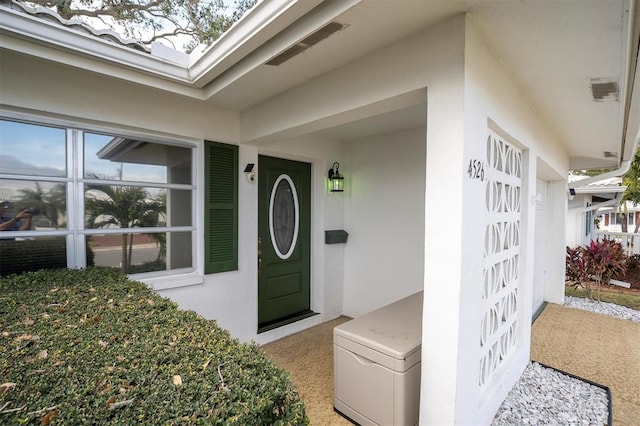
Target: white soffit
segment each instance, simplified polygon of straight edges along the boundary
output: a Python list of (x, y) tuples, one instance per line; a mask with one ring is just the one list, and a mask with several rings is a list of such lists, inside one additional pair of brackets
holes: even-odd
[[(377, 50), (451, 18), (456, 15), (464, 12), (466, 2), (454, 0), (448, 1), (397, 1), (371, 0), (351, 1), (351, 7), (345, 8), (346, 0), (328, 1), (304, 18), (306, 22), (295, 23), (288, 34), (281, 34), (283, 40), (267, 52), (261, 52), (261, 59), (255, 62), (234, 79), (229, 79), (224, 82), (215, 82), (207, 91), (206, 96), (212, 103), (238, 111), (243, 111), (269, 98), (292, 88), (332, 70), (336, 69)], [(331, 21), (343, 24), (345, 27), (314, 46), (278, 66), (265, 65), (268, 61)], [(343, 4), (344, 13), (337, 14), (336, 6)], [(319, 15), (324, 10), (324, 18)]]
[[(473, 0), (461, 1), (307, 0), (263, 0), (201, 57), (192, 57), (187, 68), (55, 25), (0, 7), (0, 30), (4, 48), (200, 99), (221, 107), (242, 111), (318, 76), (466, 11), (470, 13), (474, 23), (499, 61), (512, 77), (532, 106), (532, 114), (538, 115), (571, 153), (571, 168), (583, 168), (615, 166), (621, 158), (604, 158), (604, 151), (619, 153), (625, 160), (637, 145), (640, 134), (640, 107), (638, 74), (631, 74), (625, 67), (630, 61), (637, 61), (638, 11), (636, 0), (532, 1), (493, 1)], [(264, 64), (331, 21), (345, 24), (345, 28), (275, 68)], [(593, 100), (592, 82), (604, 81), (600, 78), (618, 84), (618, 101), (598, 102)], [(635, 80), (635, 93), (631, 96), (629, 82)]]
[[(296, 78), (291, 78), (293, 73), (287, 68), (275, 66), (287, 74), (277, 77), (278, 84), (264, 79), (267, 68), (274, 68), (264, 64), (315, 32), (335, 19), (340, 19), (342, 14), (362, 0), (341, 0), (339, 1), (326, 1), (303, 16), (293, 22), (282, 31), (267, 40), (263, 39), (261, 45), (235, 63), (204, 88), (206, 98), (217, 105), (240, 111), (282, 90), (292, 87), (297, 79), (302, 78), (302, 81), (309, 79), (316, 73), (317, 68), (325, 69), (325, 65), (320, 63), (320, 59), (315, 60), (304, 70), (309, 74), (298, 74)], [(337, 34), (318, 44), (323, 47), (330, 41), (339, 38)], [(237, 100), (246, 96), (251, 100), (243, 102)], [(268, 92), (264, 93), (266, 87)]]
[[(383, 47), (451, 18), (456, 14), (467, 11), (499, 63), (511, 76), (532, 108), (530, 112), (547, 125), (549, 137), (565, 145), (571, 157), (571, 168), (617, 167), (621, 162), (623, 133), (623, 113), (628, 85), (625, 78), (627, 61), (624, 50), (625, 24), (629, 18), (625, 0), (568, 2), (564, 1), (511, 1), (389, 2), (377, 0), (364, 0), (334, 19), (348, 27), (277, 67), (263, 65), (251, 67), (235, 80), (230, 80), (207, 92), (206, 97), (212, 103), (241, 112), (263, 101)], [(606, 83), (602, 88), (617, 87), (618, 92), (611, 96), (595, 94), (602, 99), (594, 99), (593, 84)], [(344, 139), (350, 139), (355, 129), (342, 126)], [(337, 130), (332, 130), (333, 137), (339, 137)]]
[(610, 1), (550, 2), (492, 2), (480, 4), (472, 14), (474, 22), (505, 66), (530, 100), (540, 118), (554, 130), (555, 135), (567, 146), (571, 159), (570, 168), (616, 167), (620, 158), (605, 158), (604, 151), (617, 152), (621, 151), (623, 102), (618, 93), (595, 100), (591, 85), (601, 83), (608, 90), (614, 85), (626, 90), (623, 43), (625, 16), (625, 2), (621, 0)]

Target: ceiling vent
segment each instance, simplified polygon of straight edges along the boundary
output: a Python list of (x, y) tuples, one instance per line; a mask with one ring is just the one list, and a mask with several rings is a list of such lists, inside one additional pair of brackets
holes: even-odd
[(619, 88), (618, 83), (616, 79), (606, 78), (591, 78), (591, 88), (593, 100), (597, 102), (619, 102)]
[(268, 65), (277, 66), (296, 56), (305, 50), (315, 45), (321, 41), (327, 38), (331, 35), (345, 28), (346, 24), (335, 22), (331, 22), (318, 30), (272, 59), (266, 63)]

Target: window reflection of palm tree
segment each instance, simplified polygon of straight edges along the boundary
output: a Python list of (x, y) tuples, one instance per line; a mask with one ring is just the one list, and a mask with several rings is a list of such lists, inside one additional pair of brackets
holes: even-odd
[[(122, 186), (99, 184), (88, 184), (87, 192), (98, 191), (88, 194), (85, 203), (87, 218), (88, 227), (101, 228), (109, 227), (124, 228), (147, 227), (157, 226), (159, 215), (163, 213), (165, 206), (161, 199), (152, 199), (143, 187)], [(128, 273), (131, 263), (134, 234), (122, 234), (121, 246), (122, 250), (122, 272)], [(166, 238), (164, 234), (158, 233), (149, 233), (148, 235), (155, 240), (160, 247), (160, 256), (166, 252)]]

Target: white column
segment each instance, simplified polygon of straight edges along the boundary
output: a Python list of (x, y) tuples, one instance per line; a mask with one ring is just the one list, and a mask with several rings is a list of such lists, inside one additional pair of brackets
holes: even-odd
[(421, 385), (420, 425), (454, 425), (456, 420), (457, 385), (460, 365), (461, 317), (462, 282), (467, 271), (463, 270), (463, 243), (466, 237), (462, 232), (467, 215), (464, 211), (464, 170), (463, 87), (462, 76), (451, 73), (451, 79), (446, 86), (429, 87), (427, 91), (428, 100), (426, 146), (425, 227), (425, 255)]

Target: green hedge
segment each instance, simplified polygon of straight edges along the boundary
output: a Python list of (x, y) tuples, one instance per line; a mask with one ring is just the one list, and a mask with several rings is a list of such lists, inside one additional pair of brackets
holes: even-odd
[(303, 403), (293, 388), (286, 372), (274, 366), (256, 345), (241, 344), (215, 323), (189, 311), (178, 310), (175, 304), (156, 295), (141, 283), (132, 281), (108, 268), (90, 268), (86, 270), (64, 270), (32, 272), (0, 279), (0, 383), (0, 424), (154, 424), (235, 424), (239, 425), (308, 424)]
[[(43, 269), (67, 268), (66, 240), (65, 237), (40, 237), (36, 239), (18, 240), (0, 240), (0, 276), (5, 276), (25, 272), (35, 271)], [(87, 266), (93, 266), (94, 262), (94, 254), (91, 248), (87, 245), (86, 249), (87, 257)]]

